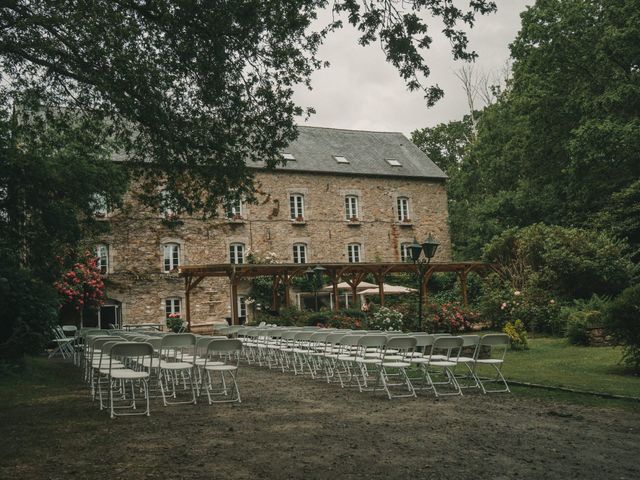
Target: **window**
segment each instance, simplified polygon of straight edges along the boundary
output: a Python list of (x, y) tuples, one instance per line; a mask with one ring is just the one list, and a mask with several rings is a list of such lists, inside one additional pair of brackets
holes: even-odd
[(247, 310), (246, 297), (244, 296), (238, 296), (237, 299), (238, 302), (237, 306), (238, 316), (246, 318), (247, 316)]
[(301, 194), (294, 194), (290, 196), (290, 216), (291, 220), (304, 220), (304, 196)]
[(175, 219), (177, 216), (177, 202), (173, 197), (168, 190), (163, 190), (160, 194), (160, 206), (162, 210), (162, 213), (165, 219)]
[(412, 262), (411, 252), (410, 248), (411, 244), (409, 243), (402, 243), (400, 246), (400, 257), (402, 262)]
[(358, 219), (358, 197), (354, 195), (349, 195), (345, 197), (345, 212), (346, 220)]
[(97, 266), (101, 274), (108, 274), (108, 246), (103, 244), (96, 246)]
[(176, 297), (177, 298), (167, 298), (165, 301), (165, 313), (167, 319), (171, 315), (181, 315), (181, 299)]
[(98, 193), (92, 194), (91, 206), (94, 216), (99, 218), (103, 218), (107, 216), (108, 212), (108, 204), (107, 199), (105, 195)]
[(244, 244), (240, 243), (234, 243), (229, 245), (229, 260), (231, 264), (244, 264)]
[(242, 219), (243, 214), (242, 203), (240, 199), (235, 199), (229, 200), (225, 203), (225, 212), (226, 218), (231, 219)]
[(409, 221), (409, 199), (406, 197), (397, 197), (397, 220), (401, 222), (405, 222)]
[(400, 167), (403, 165), (396, 159), (385, 159), (385, 161), (391, 166), (396, 167)]
[(359, 263), (361, 260), (361, 245), (357, 243), (352, 243), (354, 244), (350, 244), (347, 246), (348, 262), (351, 263)]
[(282, 156), (284, 160), (291, 161), (295, 161), (296, 159), (294, 155), (290, 153), (283, 153)]
[(306, 263), (307, 259), (306, 245), (302, 243), (298, 243), (293, 245), (293, 263)]
[(178, 268), (180, 264), (180, 248), (179, 244), (175, 243), (169, 243), (164, 245), (163, 249), (164, 253), (164, 272), (170, 272)]
[(346, 157), (342, 156), (338, 156), (334, 155), (333, 157), (339, 165), (340, 164), (348, 164), (350, 163), (348, 159)]

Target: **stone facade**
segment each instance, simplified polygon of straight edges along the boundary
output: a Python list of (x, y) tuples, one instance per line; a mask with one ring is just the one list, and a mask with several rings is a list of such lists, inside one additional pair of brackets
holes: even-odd
[[(122, 210), (110, 214), (106, 220), (111, 224), (111, 232), (100, 240), (109, 247), (109, 272), (106, 276), (108, 297), (121, 307), (122, 324), (164, 323), (166, 298), (180, 299), (184, 312), (184, 281), (174, 272), (164, 273), (164, 244), (179, 245), (179, 261), (181, 265), (229, 263), (230, 244), (240, 244), (260, 257), (272, 251), (280, 262), (293, 263), (293, 244), (306, 245), (307, 262), (348, 262), (347, 244), (361, 244), (361, 262), (400, 262), (400, 244), (411, 242), (414, 237), (422, 241), (430, 232), (441, 243), (435, 261), (449, 261), (451, 250), (447, 219), (447, 200), (444, 180), (439, 179), (409, 178), (256, 170), (257, 204), (242, 204), (242, 219), (227, 220), (221, 208), (221, 217), (214, 220), (183, 218), (171, 224), (138, 204), (129, 195)], [(230, 293), (227, 279), (207, 278), (192, 292), (191, 303), (192, 325), (209, 324), (230, 316)], [(304, 222), (293, 222), (290, 217), (290, 195), (304, 195)], [(356, 195), (358, 203), (357, 221), (347, 220), (345, 210), (345, 195)], [(398, 197), (408, 198), (409, 221), (399, 222), (397, 214)], [(248, 285), (240, 285), (239, 294), (248, 294)]]

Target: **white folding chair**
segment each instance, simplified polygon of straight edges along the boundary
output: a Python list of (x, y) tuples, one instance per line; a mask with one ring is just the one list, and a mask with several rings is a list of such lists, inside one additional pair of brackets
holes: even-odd
[[(472, 373), (484, 393), (510, 392), (509, 387), (501, 371), (504, 361), (505, 356), (510, 344), (510, 339), (508, 335), (504, 334), (487, 334), (481, 338), (477, 348), (473, 365)], [(495, 378), (482, 378), (479, 374), (478, 368), (484, 366), (491, 367), (495, 373)], [(485, 385), (489, 383), (502, 383), (505, 388), (497, 389), (488, 389)], [(482, 357), (488, 348), (488, 357)]]
[[(111, 418), (128, 415), (150, 415), (150, 409), (147, 380), (149, 376), (149, 372), (142, 368), (133, 369), (127, 366), (139, 366), (143, 364), (145, 358), (153, 355), (153, 348), (149, 343), (127, 342), (120, 342), (110, 347), (110, 358), (109, 365), (106, 371), (109, 387), (109, 401)], [(141, 412), (135, 412), (137, 405), (136, 391), (141, 391), (146, 403), (146, 409)], [(122, 409), (131, 409), (130, 413), (116, 413)], [(127, 381), (130, 386), (130, 397), (127, 388)], [(114, 393), (118, 396), (114, 400)], [(127, 365), (126, 369), (121, 367)]]
[[(432, 386), (434, 393), (436, 397), (448, 395), (463, 395), (453, 371), (457, 365), (461, 352), (463, 343), (463, 339), (458, 336), (442, 336), (434, 339), (429, 356), (429, 361), (423, 367), (428, 384)], [(441, 372), (446, 381), (440, 382), (434, 382), (430, 370), (434, 368)], [(448, 385), (452, 387), (453, 391), (446, 392), (438, 391), (437, 386)]]
[[(415, 349), (417, 341), (415, 337), (405, 336), (394, 336), (387, 339), (383, 353), (379, 373), (379, 382), (389, 398), (416, 397), (415, 391), (411, 381), (405, 370), (411, 366), (410, 360)], [(395, 387), (400, 387), (401, 391), (407, 390), (405, 393), (395, 393), (391, 390)]]
[[(208, 343), (207, 350), (207, 355), (203, 366), (204, 374), (203, 390), (207, 393), (209, 404), (233, 402), (241, 403), (241, 399), (237, 381), (237, 374), (242, 344), (238, 339), (213, 339)], [(212, 378), (214, 374), (219, 374), (219, 384), (215, 385)], [(213, 399), (212, 396), (221, 397), (221, 399)]]
[[(196, 339), (195, 335), (187, 333), (181, 334), (169, 334), (163, 337), (160, 349), (159, 382), (164, 405), (188, 404), (197, 402), (196, 397), (194, 366), (193, 362), (183, 359), (184, 354), (193, 355), (196, 343)], [(167, 397), (176, 399), (180, 382), (183, 386), (183, 390), (190, 390), (190, 400), (176, 401), (168, 400)]]

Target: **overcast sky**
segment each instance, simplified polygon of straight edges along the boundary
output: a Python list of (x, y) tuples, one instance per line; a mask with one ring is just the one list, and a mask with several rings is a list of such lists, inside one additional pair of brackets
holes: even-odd
[[(421, 91), (408, 92), (396, 69), (385, 61), (384, 55), (377, 44), (364, 47), (357, 45), (357, 31), (346, 25), (342, 30), (330, 35), (319, 52), (319, 57), (332, 63), (330, 67), (314, 73), (312, 77), (312, 92), (302, 87), (297, 89), (295, 99), (302, 107), (313, 106), (317, 112), (303, 125), (382, 131), (398, 131), (409, 135), (413, 130), (461, 118), (468, 110), (466, 98), (455, 72), (464, 62), (453, 62), (449, 42), (438, 32), (431, 47), (425, 54), (432, 73), (428, 80), (429, 84), (438, 84), (445, 92), (445, 97), (432, 108), (427, 108)], [(498, 12), (492, 15), (478, 17), (476, 24), (469, 34), (471, 48), (479, 54), (475, 68), (489, 73), (500, 71), (509, 56), (508, 44), (512, 42), (520, 28), (520, 13), (534, 0), (497, 0)], [(429, 25), (438, 25), (432, 20)]]

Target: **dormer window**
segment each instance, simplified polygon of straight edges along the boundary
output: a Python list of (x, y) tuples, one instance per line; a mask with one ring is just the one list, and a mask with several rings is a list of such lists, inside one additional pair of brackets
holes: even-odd
[(290, 153), (283, 153), (282, 156), (284, 160), (289, 161), (296, 161), (296, 159), (294, 155)]
[(333, 157), (339, 165), (340, 164), (348, 164), (350, 163), (348, 159), (346, 157), (342, 156), (334, 155)]
[(390, 166), (395, 167), (402, 167), (402, 164), (396, 159), (385, 159), (385, 160)]

